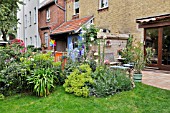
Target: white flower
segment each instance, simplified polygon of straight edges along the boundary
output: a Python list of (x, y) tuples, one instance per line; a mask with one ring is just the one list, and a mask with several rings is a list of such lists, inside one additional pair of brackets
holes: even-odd
[(84, 41), (84, 38), (82, 38), (82, 41)]
[(95, 38), (91, 37), (91, 41), (94, 41), (94, 39)]
[(32, 58), (29, 60), (34, 61), (34, 59)]
[(87, 32), (84, 30), (82, 30), (81, 33), (84, 34)]

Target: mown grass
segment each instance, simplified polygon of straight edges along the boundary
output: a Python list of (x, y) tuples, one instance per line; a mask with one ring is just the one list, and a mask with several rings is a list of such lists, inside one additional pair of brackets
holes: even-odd
[(3, 100), (0, 100), (0, 113), (170, 113), (170, 91), (157, 88), (138, 83), (136, 86), (136, 88), (130, 91), (124, 92), (119, 93), (113, 96), (110, 96), (106, 98), (97, 98), (93, 97), (87, 98), (77, 97), (71, 94), (67, 94), (61, 86), (56, 88), (56, 89), (52, 94), (45, 98), (41, 98), (29, 95), (23, 94), (19, 94), (14, 96), (8, 97)]

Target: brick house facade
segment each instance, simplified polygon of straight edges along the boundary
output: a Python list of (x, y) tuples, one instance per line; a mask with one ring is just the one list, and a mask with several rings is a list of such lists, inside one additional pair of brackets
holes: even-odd
[[(169, 0), (142, 0), (144, 1), (138, 0), (66, 0), (66, 7), (67, 11), (66, 18), (68, 20), (70, 20), (75, 17), (81, 18), (92, 15), (94, 16), (94, 24), (99, 28), (104, 29), (108, 29), (111, 33), (112, 34), (131, 34), (135, 38), (147, 45), (143, 46), (146, 47), (151, 47), (155, 50), (155, 57), (153, 61), (153, 65), (162, 69), (170, 69), (170, 16), (169, 11), (170, 13), (170, 4)], [(76, 16), (75, 11), (75, 7), (77, 7), (74, 3), (78, 1), (79, 1), (79, 12)]]
[[(136, 19), (139, 18), (145, 17), (158, 15), (165, 14), (170, 12), (170, 7), (169, 9), (170, 3), (168, 0), (143, 0), (145, 1), (137, 0), (105, 0), (103, 1), (108, 1), (108, 7), (101, 9), (103, 8), (99, 8), (99, 2), (102, 0), (79, 0), (79, 18), (86, 16), (94, 15), (94, 24), (98, 27), (102, 28), (106, 28), (110, 30), (112, 34), (113, 33), (118, 33), (116, 32), (123, 33), (129, 33), (140, 39), (143, 38), (143, 29), (138, 29), (138, 24), (136, 23)], [(66, 10), (67, 8), (67, 20), (70, 20), (74, 14), (74, 0), (66, 0), (67, 5)]]
[(48, 46), (42, 49), (52, 49), (49, 44), (50, 40), (50, 35), (52, 30), (53, 30), (60, 25), (65, 22), (65, 10), (64, 12), (65, 5), (65, 1), (63, 0), (58, 0), (57, 4), (55, 4), (54, 0), (48, 0), (47, 2), (42, 5), (40, 5), (38, 12), (39, 28), (39, 32), (41, 40), (42, 46)]

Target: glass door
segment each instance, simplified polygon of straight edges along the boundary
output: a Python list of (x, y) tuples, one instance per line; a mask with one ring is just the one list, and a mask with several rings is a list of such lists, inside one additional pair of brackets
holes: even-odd
[(158, 28), (149, 28), (151, 29), (146, 29), (146, 32), (145, 37), (146, 35), (145, 40), (145, 48), (150, 47), (151, 47), (154, 53), (153, 57), (149, 60), (151, 60), (151, 64), (153, 65), (157, 65), (158, 63), (158, 53), (159, 55), (158, 48)]
[(162, 65), (170, 65), (170, 26), (165, 26), (167, 27), (163, 27), (163, 31), (162, 44)]

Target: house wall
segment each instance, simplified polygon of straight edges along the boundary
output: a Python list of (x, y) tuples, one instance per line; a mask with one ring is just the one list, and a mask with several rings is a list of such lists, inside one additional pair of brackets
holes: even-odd
[[(110, 30), (112, 34), (113, 33), (121, 33), (125, 34), (129, 33), (133, 35), (134, 35), (134, 37), (140, 40), (143, 40), (143, 29), (139, 29), (138, 26), (137, 22), (136, 24), (136, 19), (139, 18), (151, 16), (161, 15), (162, 14), (166, 14), (170, 12), (170, 4), (169, 0), (108, 0), (109, 7), (105, 9), (99, 10), (99, 0), (80, 0), (80, 9), (79, 18), (81, 18), (87, 16), (94, 15), (94, 23), (97, 27), (102, 28), (106, 28)], [(68, 20), (72, 19), (73, 13), (74, 15), (73, 6), (74, 5), (73, 2), (75, 0), (67, 0), (67, 20)]]
[[(20, 11), (17, 12), (17, 17), (19, 20), (19, 22), (17, 26), (18, 27), (17, 32), (17, 38), (22, 39), (25, 43), (26, 46), (30, 45), (34, 45), (35, 47), (39, 47), (41, 46), (41, 42), (39, 37), (38, 28), (38, 10), (39, 0), (21, 0), (23, 1), (25, 5), (20, 5), (20, 7), (19, 5)], [(34, 14), (34, 8), (36, 8), (36, 22), (34, 23), (35, 12)], [(30, 16), (29, 12), (31, 11), (31, 23), (30, 20)], [(27, 19), (26, 20), (25, 15), (27, 15)], [(31, 37), (32, 39), (32, 44), (31, 41)], [(27, 25), (27, 26), (24, 25), (28, 24)]]
[[(46, 32), (47, 32), (49, 37), (49, 42), (50, 40), (50, 32), (63, 23), (64, 23), (65, 19), (65, 15), (64, 11), (60, 9), (60, 8), (56, 6), (54, 2), (50, 5), (48, 5), (44, 7), (39, 9), (39, 15), (38, 13), (39, 22), (38, 22), (39, 24), (39, 32), (41, 40), (41, 43), (45, 43), (44, 34)], [(49, 7), (50, 11), (50, 22), (47, 22), (46, 19), (46, 11)], [(58, 4), (63, 7), (65, 6), (64, 4), (64, 0), (58, 0)], [(44, 30), (40, 29), (40, 28), (44, 28), (42, 27), (51, 27)], [(51, 49), (51, 47), (48, 47), (48, 49)]]

